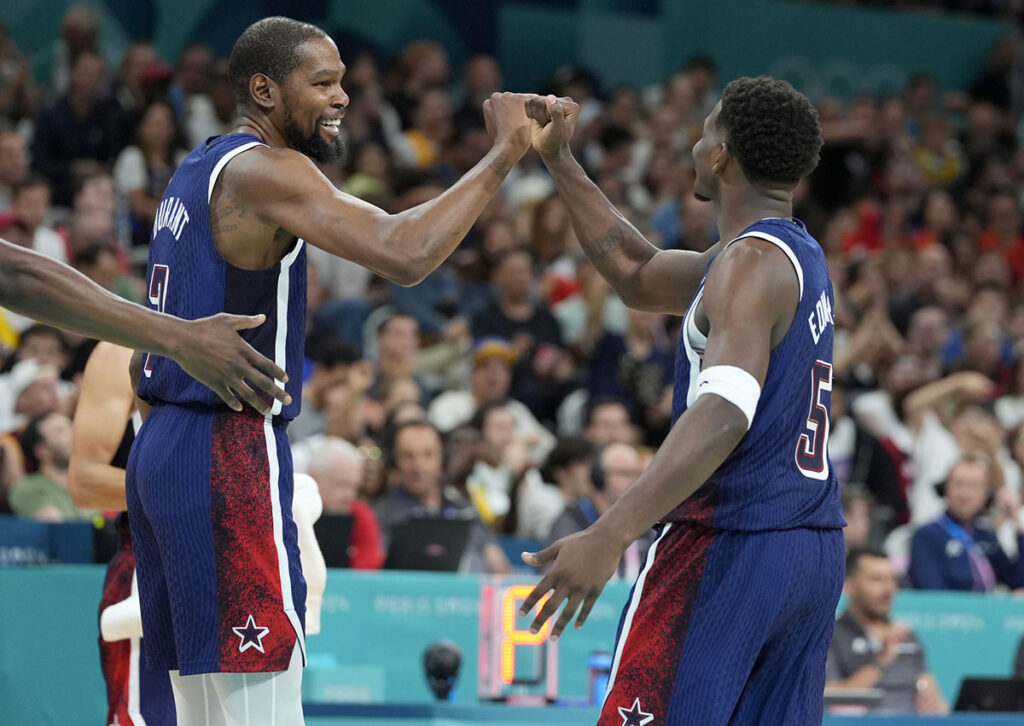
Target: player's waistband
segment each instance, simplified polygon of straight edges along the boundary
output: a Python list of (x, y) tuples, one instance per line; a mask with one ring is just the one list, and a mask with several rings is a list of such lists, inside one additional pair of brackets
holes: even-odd
[(286, 427), (292, 419), (278, 414), (268, 418), (250, 406), (245, 405), (242, 411), (235, 411), (223, 403), (213, 404), (202, 402), (173, 402), (161, 400), (155, 400), (150, 402), (155, 409), (162, 407), (168, 407), (182, 409), (199, 415), (218, 415), (225, 414), (263, 419), (270, 418), (273, 427)]

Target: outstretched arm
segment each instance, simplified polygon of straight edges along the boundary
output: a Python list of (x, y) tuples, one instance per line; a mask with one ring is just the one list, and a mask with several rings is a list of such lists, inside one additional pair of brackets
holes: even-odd
[[(530, 627), (536, 632), (558, 609), (563, 601), (568, 601), (552, 631), (552, 637), (559, 635), (582, 605), (575, 627), (581, 627), (627, 546), (697, 490), (718, 469), (748, 431), (748, 417), (736, 404), (716, 394), (700, 395), (674, 425), (649, 466), (591, 528), (557, 542), (536, 555), (523, 556), (528, 565), (555, 564), (523, 603), (522, 612), (527, 613), (548, 590), (555, 590)], [(799, 294), (794, 270), (782, 253), (768, 243), (752, 240), (729, 249), (715, 264), (705, 288), (703, 303), (710, 327), (703, 367), (730, 366), (741, 368), (763, 385), (774, 338), (791, 324)]]
[(661, 250), (650, 243), (617, 210), (585, 173), (572, 155), (569, 145), (579, 108), (571, 99), (556, 99), (550, 97), (532, 97), (527, 103), (527, 113), (533, 121), (533, 146), (541, 155), (569, 212), (574, 229), (583, 249), (596, 267), (626, 304), (634, 308), (679, 315), (684, 313), (699, 285), (707, 264), (720, 249), (720, 242), (704, 253), (676, 250)]
[(261, 149), (236, 157), (225, 169), (223, 182), (218, 182), (217, 216), (231, 223), (254, 212), (268, 226), (283, 229), (318, 247), (362, 265), (392, 281), (405, 286), (416, 284), (441, 264), (452, 253), (500, 187), (508, 172), (529, 148), (529, 125), (525, 113), (525, 94), (496, 93), (483, 106), (493, 145), (488, 154), (456, 183), (435, 199), (394, 215), (337, 190), (307, 157), (288, 149)]
[(0, 305), (41, 322), (94, 338), (172, 358), (188, 373), (214, 390), (224, 401), (237, 410), (241, 409), (239, 398), (265, 413), (269, 411), (269, 405), (260, 400), (244, 381), (284, 402), (290, 397), (272, 379), (286, 380), (285, 372), (258, 353), (239, 336), (236, 331), (259, 326), (264, 316), (238, 316), (222, 314), (194, 321), (187, 321), (153, 311), (112, 294), (71, 268), (49, 258), (0, 239)]

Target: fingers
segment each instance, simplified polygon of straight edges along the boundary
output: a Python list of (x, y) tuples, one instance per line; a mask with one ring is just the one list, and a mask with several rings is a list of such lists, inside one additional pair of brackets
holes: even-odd
[(575, 629), (578, 630), (582, 628), (588, 618), (591, 611), (598, 599), (601, 591), (597, 590), (598, 591), (591, 591), (586, 597), (580, 610), (578, 617), (576, 618)]
[(212, 389), (230, 408), (237, 412), (243, 411), (243, 406), (231, 390), (225, 386)]
[(528, 595), (524, 600), (518, 613), (522, 616), (527, 615), (537, 603), (548, 591), (552, 589), (551, 575), (546, 575)]
[(554, 626), (551, 633), (550, 638), (553, 641), (557, 640), (562, 632), (569, 624), (584, 598), (581, 593), (575, 593), (567, 600), (566, 604)]
[(559, 607), (567, 597), (566, 593), (563, 590), (557, 589), (547, 600), (531, 624), (530, 629), (532, 633), (538, 633), (547, 621), (558, 611)]
[(234, 389), (237, 395), (241, 397), (243, 401), (258, 411), (261, 415), (266, 416), (272, 413), (272, 405), (260, 398), (257, 394), (245, 381), (241, 381)]
[(540, 96), (533, 96), (526, 101), (526, 110), (527, 116), (537, 122), (542, 126), (546, 124), (551, 120), (545, 98)]
[(258, 389), (263, 391), (286, 404), (291, 402), (290, 396), (275, 382), (279, 380), (285, 382), (289, 381), (285, 371), (247, 345), (245, 360), (253, 368), (242, 372), (242, 375)]
[(537, 553), (522, 552), (521, 557), (525, 563), (535, 567), (539, 567), (554, 561), (560, 548), (560, 541), (555, 543)]
[(565, 108), (561, 100), (552, 95), (546, 96), (546, 104), (552, 122), (557, 126), (564, 124)]
[(262, 314), (247, 316), (224, 314), (223, 316), (230, 326), (236, 331), (254, 328), (263, 324), (267, 318)]

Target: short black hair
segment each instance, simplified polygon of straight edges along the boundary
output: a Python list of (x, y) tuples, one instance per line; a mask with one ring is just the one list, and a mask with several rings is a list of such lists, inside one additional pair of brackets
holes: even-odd
[(588, 426), (592, 423), (594, 412), (598, 409), (607, 406), (615, 406), (623, 408), (626, 412), (627, 416), (631, 423), (633, 418), (628, 406), (625, 401), (620, 398), (608, 395), (594, 397), (588, 400), (584, 410), (584, 426)]
[(870, 557), (882, 559), (888, 559), (888, 555), (884, 551), (877, 547), (869, 546), (851, 548), (847, 555), (846, 562), (846, 576), (849, 577), (855, 574), (860, 564), (860, 560), (866, 557)]
[(792, 187), (817, 166), (823, 139), (817, 112), (807, 97), (797, 91), (788, 82), (764, 76), (754, 78), (744, 77), (731, 81), (724, 90), (717, 122), (723, 130), (729, 147), (749, 181), (756, 185)]
[(357, 362), (360, 358), (359, 347), (354, 343), (332, 334), (323, 334), (309, 337), (306, 342), (306, 357), (312, 362), (326, 369), (330, 369), (339, 366), (347, 366)]
[(55, 411), (48, 411), (36, 415), (28, 423), (18, 438), (25, 460), (27, 471), (34, 472), (39, 469), (40, 463), (35, 450), (37, 446), (45, 442), (45, 437), (41, 429), (44, 422), (50, 417), (59, 413)]
[(299, 49), (306, 41), (328, 37), (326, 33), (315, 25), (280, 16), (263, 18), (249, 26), (236, 41), (229, 58), (229, 76), (236, 105), (244, 107), (250, 104), (249, 82), (254, 74), (261, 73), (279, 83), (301, 64)]
[(23, 346), (29, 340), (34, 337), (48, 337), (56, 340), (65, 354), (69, 352), (69, 346), (67, 340), (62, 332), (58, 329), (54, 327), (42, 324), (34, 324), (22, 332), (19, 338), (19, 348)]
[(576, 463), (589, 463), (592, 459), (596, 447), (592, 442), (580, 436), (572, 436), (559, 439), (554, 447), (548, 455), (541, 470), (542, 479), (546, 482), (554, 482), (555, 470), (564, 469)]

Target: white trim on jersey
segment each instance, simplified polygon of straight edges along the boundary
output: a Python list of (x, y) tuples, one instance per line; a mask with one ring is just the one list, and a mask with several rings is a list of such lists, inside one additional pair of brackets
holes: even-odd
[(258, 146), (266, 146), (261, 142), (249, 142), (227, 152), (219, 159), (211, 173), (209, 181), (208, 192), (208, 202), (212, 199), (212, 195), (217, 180), (223, 169), (229, 161), (239, 154), (252, 148)]
[[(691, 344), (690, 331), (691, 327), (700, 333), (694, 320), (696, 308), (702, 298), (703, 286), (701, 286), (697, 292), (685, 318), (682, 333), (684, 344), (684, 348), (690, 367), (686, 401), (687, 408), (692, 406), (697, 396), (698, 389), (697, 380), (700, 373), (702, 362), (700, 355)], [(702, 334), (705, 346), (707, 338)]]
[(666, 523), (660, 535), (651, 545), (648, 551), (646, 562), (634, 586), (633, 595), (629, 603), (627, 611), (619, 637), (609, 675), (606, 691), (606, 696), (610, 693), (614, 685), (622, 654), (631, 629), (633, 619), (642, 597), (647, 575), (653, 567), (657, 548), (672, 527), (672, 523)]
[[(276, 314), (276, 321), (274, 361), (279, 367), (286, 370), (289, 302), (290, 294), (290, 270), (305, 242), (301, 238), (296, 241), (294, 248), (281, 260), (278, 280)], [(280, 400), (275, 399), (272, 408), (271, 415), (279, 415), (284, 405)], [(283, 381), (275, 381), (279, 387), (284, 387)]]
[(757, 238), (771, 243), (775, 245), (787, 256), (795, 270), (798, 280), (799, 286), (800, 300), (803, 296), (804, 282), (802, 268), (798, 259), (788, 244), (781, 239), (773, 235), (759, 231), (745, 232), (742, 236), (731, 241), (726, 247), (731, 245), (740, 239), (751, 238)]

